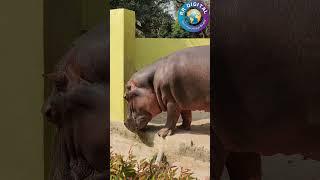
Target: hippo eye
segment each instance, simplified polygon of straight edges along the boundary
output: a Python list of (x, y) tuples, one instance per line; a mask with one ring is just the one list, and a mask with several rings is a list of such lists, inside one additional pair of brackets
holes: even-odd
[(126, 88), (129, 92), (131, 89), (131, 85), (127, 85)]
[(57, 91), (61, 92), (66, 91), (67, 83), (68, 82), (64, 79), (60, 79), (55, 81), (55, 86), (57, 90)]
[(135, 97), (139, 95), (139, 92), (137, 90), (133, 90), (133, 91), (126, 92), (124, 98), (125, 99), (128, 101), (130, 101)]

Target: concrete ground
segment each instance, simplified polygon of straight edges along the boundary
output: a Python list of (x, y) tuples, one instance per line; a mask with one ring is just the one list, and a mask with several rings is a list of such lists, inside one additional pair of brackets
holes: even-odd
[[(122, 122), (111, 122), (111, 146), (113, 151), (124, 154), (128, 154), (128, 150), (132, 147), (133, 153), (139, 159), (153, 157), (162, 147), (163, 149), (168, 161), (173, 165), (182, 166), (185, 168), (190, 168), (198, 179), (209, 179), (210, 169), (210, 122), (208, 113), (197, 112), (193, 114), (192, 130), (190, 131), (177, 130), (175, 135), (169, 137), (164, 140), (156, 135), (156, 133), (163, 125), (166, 114), (161, 114), (148, 125), (148, 129), (144, 134), (139, 136), (128, 131), (124, 126)], [(287, 156), (279, 154), (272, 156), (263, 156), (262, 158), (263, 180), (320, 180), (320, 162), (312, 160), (304, 160), (302, 156), (298, 155)], [(222, 180), (228, 180), (227, 171), (225, 170)]]

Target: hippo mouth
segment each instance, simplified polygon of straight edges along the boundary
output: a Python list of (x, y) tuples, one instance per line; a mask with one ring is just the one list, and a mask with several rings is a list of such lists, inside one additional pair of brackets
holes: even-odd
[(134, 133), (136, 133), (138, 130), (137, 126), (133, 123), (133, 119), (128, 119), (124, 121), (124, 124), (127, 129)]
[(147, 118), (143, 117), (141, 118), (136, 119), (137, 124), (137, 128), (139, 131), (145, 129), (146, 128), (149, 121)]
[(144, 117), (139, 117), (141, 118), (133, 119), (127, 119), (124, 123), (124, 124), (129, 131), (130, 129), (130, 131), (135, 133), (139, 131), (145, 131), (143, 130), (147, 129), (147, 125), (149, 121), (148, 119)]

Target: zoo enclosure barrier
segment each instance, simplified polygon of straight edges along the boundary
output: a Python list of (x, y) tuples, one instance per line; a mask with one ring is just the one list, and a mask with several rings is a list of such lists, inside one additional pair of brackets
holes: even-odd
[(135, 38), (135, 28), (136, 21), (135, 16), (135, 12), (125, 9), (115, 9), (110, 11), (110, 121), (124, 121), (125, 117), (125, 113), (124, 90), (125, 84), (133, 73), (148, 64), (150, 64), (158, 59), (171, 53), (188, 47), (207, 45), (211, 44), (209, 38), (182, 38), (178, 39), (174, 38)]

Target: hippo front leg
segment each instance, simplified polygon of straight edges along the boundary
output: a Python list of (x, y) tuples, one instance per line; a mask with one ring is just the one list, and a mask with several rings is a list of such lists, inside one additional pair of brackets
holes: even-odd
[(178, 126), (178, 128), (186, 130), (190, 130), (191, 128), (192, 115), (192, 111), (190, 110), (183, 110), (185, 111), (181, 111), (182, 123), (182, 125)]
[(102, 173), (97, 172), (96, 171), (93, 175), (86, 178), (83, 180), (107, 180), (108, 178), (108, 174), (105, 172), (100, 172)]
[(167, 120), (165, 126), (165, 127), (160, 130), (159, 130), (157, 134), (161, 137), (165, 138), (168, 135), (172, 135), (176, 126), (176, 124), (179, 118), (180, 114), (180, 110), (178, 106), (174, 103), (169, 102), (167, 105)]
[(74, 180), (82, 180), (94, 173), (93, 169), (92, 169), (89, 165), (87, 161), (81, 158), (79, 158), (75, 160), (71, 160), (70, 164), (71, 172), (71, 176), (72, 176)]

